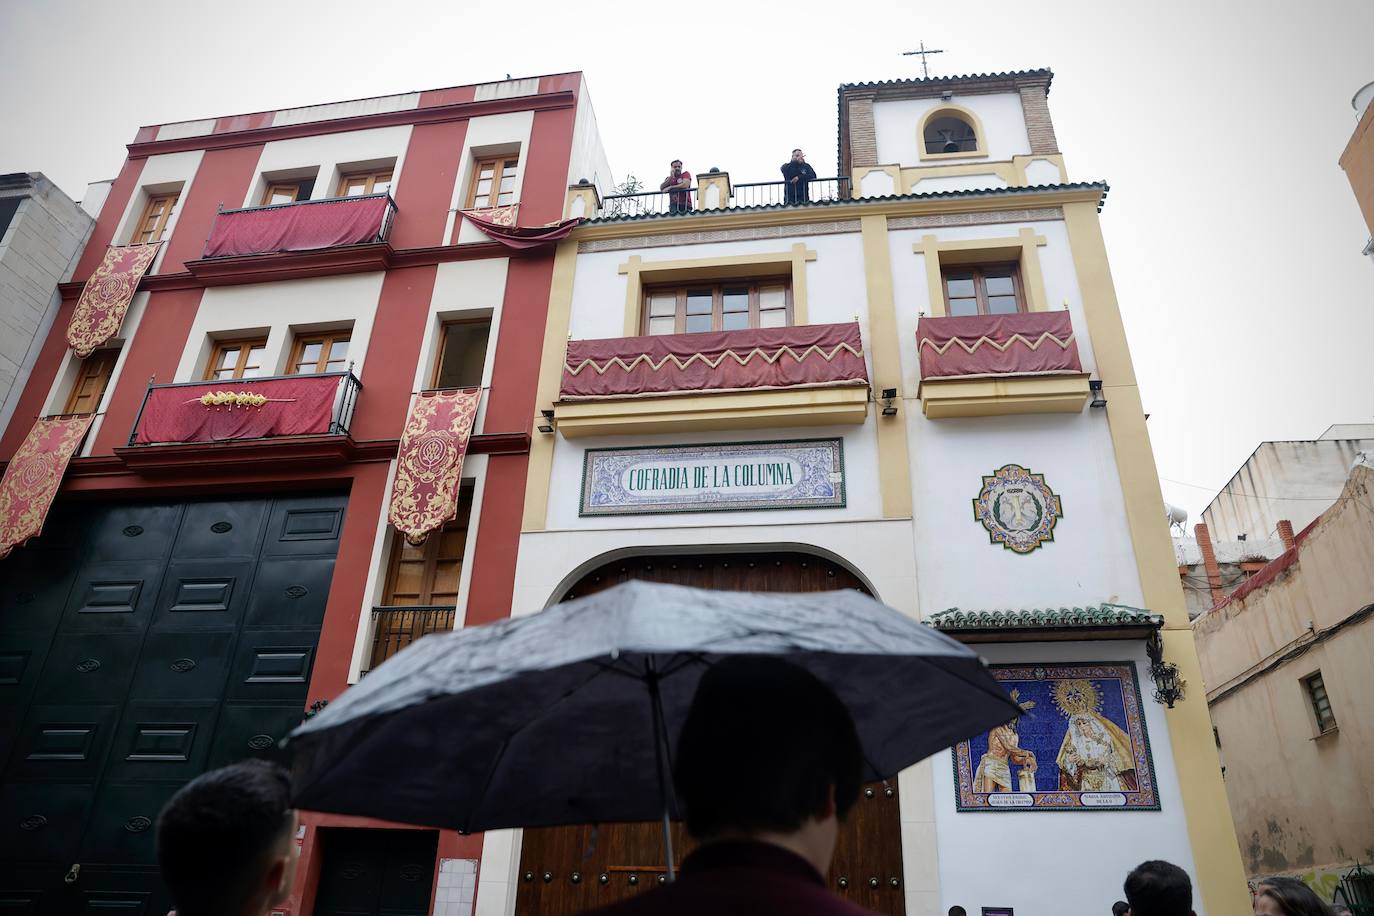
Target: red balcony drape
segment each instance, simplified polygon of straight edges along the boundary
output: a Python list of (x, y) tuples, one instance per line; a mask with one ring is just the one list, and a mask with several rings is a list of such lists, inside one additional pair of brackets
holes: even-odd
[(385, 195), (317, 201), (222, 212), (217, 215), (202, 256), (208, 258), (319, 249), (377, 241), (383, 230), (390, 202)]
[(929, 317), (918, 320), (917, 339), (922, 379), (959, 376), (1030, 375), (1081, 372), (1082, 368), (1069, 313), (1064, 311), (985, 316)]
[[(153, 388), (149, 391), (134, 436), (133, 444), (204, 442), (329, 433), (341, 377), (332, 375), (260, 380), (242, 379)], [(216, 403), (218, 393), (248, 396), (238, 402)], [(252, 403), (254, 396), (265, 398), (260, 404)]]
[(0, 559), (6, 557), (14, 547), (41, 533), (46, 517), (72, 455), (76, 451), (94, 419), (94, 413), (80, 416), (38, 419), (6, 468), (0, 483)]
[(703, 390), (723, 391), (799, 387), (866, 385), (868, 381), (858, 323), (842, 323), (763, 329), (569, 341), (561, 385), (561, 397), (565, 400), (656, 395)]
[(558, 221), (537, 227), (522, 227), (517, 224), (518, 204), (502, 207), (464, 211), (463, 216), (494, 240), (512, 249), (527, 249), (561, 240), (567, 237), (582, 219), (578, 218)]

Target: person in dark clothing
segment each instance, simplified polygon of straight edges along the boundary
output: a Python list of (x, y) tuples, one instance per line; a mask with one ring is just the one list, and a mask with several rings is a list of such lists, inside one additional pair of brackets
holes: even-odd
[(1253, 910), (1256, 916), (1329, 916), (1333, 911), (1316, 893), (1298, 879), (1284, 876), (1264, 878), (1257, 885), (1253, 901)]
[(1192, 888), (1190, 878), (1182, 868), (1163, 860), (1151, 860), (1141, 864), (1127, 876), (1123, 888), (1129, 907), (1128, 916), (1195, 916), (1192, 907)]
[(718, 663), (702, 677), (679, 738), (673, 779), (689, 832), (701, 845), (684, 860), (678, 880), (594, 912), (604, 916), (707, 914), (711, 916), (870, 916), (867, 911), (830, 893), (826, 881), (841, 822), (858, 798), (862, 780), (862, 753), (852, 719), (840, 699), (816, 677), (800, 667), (772, 657), (736, 657)]
[(1112, 906), (1112, 912), (1113, 916), (1126, 916), (1130, 910), (1130, 905), (1124, 901), (1117, 901)]
[(299, 850), (295, 842), (297, 812), (290, 807), (290, 778), (283, 768), (263, 761), (248, 760), (203, 774), (179, 790), (162, 809), (157, 822), (156, 848), (161, 874), (174, 900), (177, 916), (261, 916), (286, 899), (294, 879)]
[(805, 160), (803, 150), (794, 149), (790, 160), (780, 167), (785, 181), (785, 203), (790, 204), (809, 202), (809, 183), (817, 177), (815, 171)]
[(670, 164), (670, 175), (661, 183), (660, 190), (669, 191), (669, 204), (668, 211), (669, 215), (687, 213), (691, 211), (691, 190), (692, 174), (684, 169), (682, 161), (675, 159)]

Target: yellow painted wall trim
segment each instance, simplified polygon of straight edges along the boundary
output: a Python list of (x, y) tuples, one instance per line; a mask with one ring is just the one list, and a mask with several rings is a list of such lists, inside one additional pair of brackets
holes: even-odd
[(1165, 712), (1195, 866), (1197, 885), (1208, 916), (1237, 916), (1249, 912), (1249, 902), (1239, 847), (1221, 776), (1200, 668), (1169, 534), (1161, 509), (1163, 498), (1095, 205), (1083, 202), (1065, 205), (1065, 221), (1094, 357), (1108, 403), (1106, 412), (1145, 606), (1164, 616), (1164, 658), (1178, 665), (1188, 685), (1188, 697)]
[[(963, 106), (950, 102), (945, 102), (926, 112), (917, 126), (916, 137), (918, 156), (923, 161), (934, 161), (979, 158), (985, 158), (989, 155), (986, 136), (981, 120), (975, 112)], [(971, 153), (967, 152), (943, 153), (927, 153), (925, 143), (925, 131), (929, 122), (943, 116), (954, 116), (966, 121), (974, 129), (976, 141), (976, 151)]]
[(902, 374), (891, 261), (886, 216), (866, 214), (861, 221), (861, 227), (869, 326), (869, 353), (872, 364), (872, 382), (875, 395), (890, 387), (898, 391), (896, 416), (877, 418), (879, 479), (883, 518), (909, 518), (912, 514), (911, 480), (908, 456), (905, 403), (901, 397)]
[[(902, 179), (902, 169), (899, 163), (862, 166), (854, 168), (851, 175), (851, 192), (857, 197), (882, 197), (899, 194), (906, 193)], [(884, 173), (891, 179), (891, 190), (885, 194), (868, 194), (864, 188), (864, 184), (869, 175), (875, 173)]]
[(995, 175), (1005, 181), (1008, 186), (1025, 185), (1024, 172), (1019, 173), (1011, 160), (941, 166), (919, 166), (902, 168), (902, 193), (920, 193), (920, 182), (927, 179), (976, 175)]
[(698, 175), (697, 196), (696, 207), (700, 210), (723, 209), (730, 206), (732, 187), (728, 172), (709, 172)]
[(795, 388), (760, 391), (709, 393), (557, 403), (554, 408), (556, 428), (566, 439), (597, 436), (827, 425), (863, 424), (867, 415), (869, 392), (867, 386), (858, 385), (833, 388)]
[(1030, 182), (1026, 174), (1026, 167), (1031, 163), (1038, 160), (1046, 160), (1057, 166), (1059, 173), (1059, 182), (1068, 183), (1068, 176), (1063, 155), (1057, 153), (1053, 154), (1020, 154), (1013, 156), (1011, 161), (1016, 177), (1015, 185), (1022, 186), (1029, 186)]
[[(536, 394), (536, 411), (549, 408), (558, 396), (566, 351), (566, 342), (570, 325), (573, 285), (577, 256), (577, 242), (566, 240), (559, 243), (555, 256)], [(536, 531), (545, 529), (553, 460), (554, 437), (534, 430), (534, 417), (530, 418), (531, 439), (522, 522), (522, 531)]]
[(807, 302), (806, 262), (817, 260), (817, 253), (799, 241), (787, 251), (746, 254), (666, 261), (644, 261), (640, 255), (633, 255), (618, 267), (618, 273), (627, 276), (627, 284), (623, 336), (632, 337), (642, 335), (642, 307), (645, 285), (689, 283), (695, 281), (717, 281), (742, 277), (783, 276), (791, 278), (793, 301), (793, 321), (795, 325), (809, 324), (809, 310)]
[(1006, 189), (989, 189), (986, 193), (968, 197), (941, 197), (920, 199), (882, 198), (858, 199), (821, 206), (786, 207), (774, 210), (698, 211), (686, 217), (629, 220), (579, 225), (570, 236), (579, 241), (618, 239), (689, 232), (703, 232), (747, 227), (751, 228), (810, 224), (819, 221), (853, 220), (872, 215), (890, 217), (933, 215), (941, 216), (1029, 207), (1050, 207), (1090, 201), (1095, 207), (1102, 196), (1102, 191), (1090, 189), (1052, 189), (1016, 193)]
[(1042, 312), (1049, 310), (1038, 248), (1047, 244), (1047, 239), (1028, 228), (1020, 228), (1016, 237), (961, 240), (941, 240), (933, 234), (926, 234), (912, 246), (913, 252), (923, 255), (925, 261), (930, 315), (939, 318), (946, 314), (944, 289), (941, 277), (941, 267), (953, 264), (971, 264), (1010, 260), (1018, 262), (1029, 311)]
[(973, 379), (953, 377), (922, 380), (918, 391), (924, 415), (929, 419), (1047, 413), (1081, 413), (1090, 398), (1089, 373), (1066, 373), (1061, 375), (979, 378)]

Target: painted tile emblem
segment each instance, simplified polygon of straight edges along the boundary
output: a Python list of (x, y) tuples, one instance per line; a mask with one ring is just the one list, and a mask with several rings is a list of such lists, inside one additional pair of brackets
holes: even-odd
[(982, 479), (982, 489), (973, 502), (974, 516), (989, 533), (991, 543), (998, 544), (1018, 554), (1028, 554), (1052, 539), (1055, 525), (1063, 515), (1060, 497), (1053, 493), (1042, 476), (1016, 464), (1008, 464)]

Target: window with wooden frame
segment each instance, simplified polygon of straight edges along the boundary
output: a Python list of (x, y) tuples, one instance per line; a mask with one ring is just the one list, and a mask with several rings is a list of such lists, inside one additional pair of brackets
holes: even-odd
[(78, 370), (78, 375), (64, 407), (63, 413), (68, 415), (89, 414), (96, 412), (111, 378), (119, 353), (119, 349), (105, 349), (96, 351), (82, 361)]
[(311, 178), (275, 181), (269, 183), (262, 198), (261, 205), (266, 206), (277, 205), (309, 200), (314, 188), (315, 178)]
[(390, 190), (393, 172), (391, 167), (385, 169), (370, 171), (362, 171), (343, 175), (340, 180), (336, 197), (353, 197), (384, 193)]
[(385, 584), (383, 605), (388, 606), (456, 606), (473, 496), (473, 487), (464, 486), (459, 489), (457, 516), (440, 529), (431, 533), (422, 545), (414, 546), (398, 533), (394, 536)]
[(311, 335), (303, 335), (296, 338), (288, 368), (288, 374), (309, 374), (341, 371), (346, 370), (351, 334), (349, 330)]
[(791, 325), (793, 304), (790, 283), (773, 277), (767, 280), (742, 280), (671, 287), (654, 287), (646, 290), (643, 311), (642, 333), (650, 335), (783, 327)]
[(1018, 266), (1014, 263), (979, 265), (952, 265), (941, 269), (947, 316), (957, 316), (1013, 314), (1027, 311), (1026, 300)]
[(443, 325), (439, 347), (439, 357), (432, 382), (435, 389), (481, 387), (491, 326), (490, 318), (476, 319), (448, 322)]
[(216, 341), (204, 376), (206, 380), (224, 380), (250, 378), (262, 375), (262, 363), (266, 348), (266, 338), (251, 338), (245, 339)]
[(130, 244), (141, 244), (159, 241), (164, 237), (169, 219), (179, 199), (179, 192), (150, 195), (143, 211), (136, 225)]
[(1314, 714), (1319, 734), (1325, 734), (1336, 730), (1337, 724), (1321, 674), (1319, 670), (1303, 679), (1303, 684)]
[(511, 156), (478, 161), (473, 171), (466, 205), (468, 209), (486, 208), (509, 205), (515, 202), (515, 191), (519, 162), (518, 157)]

